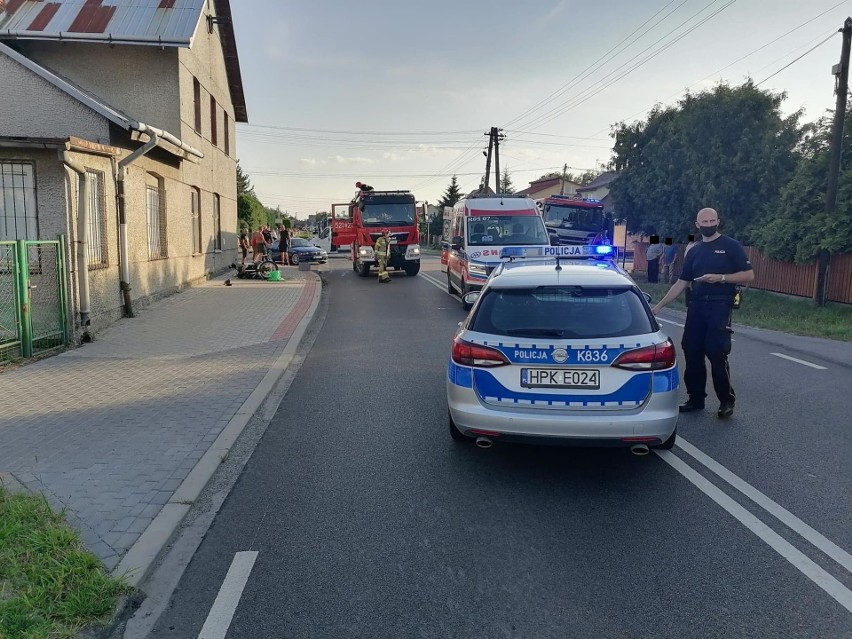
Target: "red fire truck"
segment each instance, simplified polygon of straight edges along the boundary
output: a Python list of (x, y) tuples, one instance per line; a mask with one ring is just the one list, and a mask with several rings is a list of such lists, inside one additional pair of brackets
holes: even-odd
[(369, 276), (371, 266), (376, 265), (374, 250), (375, 241), (384, 230), (388, 230), (391, 246), (391, 253), (388, 265), (396, 270), (405, 270), (406, 275), (415, 276), (420, 271), (420, 261), (419, 230), (414, 195), (408, 190), (386, 191), (377, 191), (365, 184), (357, 181), (356, 186), (358, 190), (349, 205), (355, 236), (352, 253), (353, 269), (363, 277)]
[(331, 239), (330, 252), (335, 252), (340, 248), (351, 248), (356, 236), (355, 227), (351, 215), (351, 209), (348, 203), (335, 203), (331, 205), (330, 217)]

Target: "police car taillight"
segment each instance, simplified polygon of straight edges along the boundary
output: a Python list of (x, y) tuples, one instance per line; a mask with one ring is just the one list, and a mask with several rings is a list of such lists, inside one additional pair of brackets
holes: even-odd
[(488, 367), (494, 367), (509, 364), (508, 360), (504, 354), (498, 350), (470, 343), (458, 338), (453, 341), (452, 355), (452, 359), (455, 363), (467, 366)]
[(668, 340), (663, 343), (626, 351), (617, 357), (611, 366), (631, 370), (660, 370), (672, 368), (676, 362), (676, 351), (672, 342)]

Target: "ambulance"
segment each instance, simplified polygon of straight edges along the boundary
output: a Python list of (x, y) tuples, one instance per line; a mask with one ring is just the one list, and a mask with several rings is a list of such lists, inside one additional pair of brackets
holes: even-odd
[(489, 194), (480, 196), (473, 195), (459, 201), (453, 208), (450, 221), (450, 242), (447, 254), (447, 289), (449, 294), (459, 294), (462, 299), (463, 308), (469, 311), (470, 305), (463, 299), (467, 293), (481, 289), (496, 266), (501, 263), (501, 255), (505, 247), (550, 247), (550, 242), (547, 230), (534, 200), (525, 196), (504, 194), (498, 195)]

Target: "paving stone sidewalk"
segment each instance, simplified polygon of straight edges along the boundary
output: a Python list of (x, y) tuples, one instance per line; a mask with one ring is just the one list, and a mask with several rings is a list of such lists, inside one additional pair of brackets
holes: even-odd
[(9, 473), (29, 489), (46, 495), (53, 506), (64, 510), (89, 547), (111, 570), (140, 536), (281, 355), (298, 324), (310, 310), (320, 282), (316, 273), (284, 268), (284, 283), (232, 279), (233, 286), (224, 286), (224, 276), (165, 299), (99, 333), (93, 343), (32, 364), (0, 372), (0, 473)]

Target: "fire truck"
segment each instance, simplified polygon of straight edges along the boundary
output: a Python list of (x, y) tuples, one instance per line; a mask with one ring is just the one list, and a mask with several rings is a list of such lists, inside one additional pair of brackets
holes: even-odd
[(604, 204), (598, 200), (588, 200), (580, 197), (567, 195), (553, 195), (535, 202), (540, 210), (552, 244), (557, 245), (613, 244), (614, 223), (611, 215), (604, 213)]
[(368, 277), (371, 267), (377, 264), (373, 246), (384, 230), (388, 231), (392, 251), (387, 265), (397, 270), (403, 269), (410, 276), (416, 275), (420, 269), (420, 261), (419, 230), (414, 195), (408, 190), (386, 191), (376, 191), (370, 186), (357, 181), (356, 186), (358, 190), (349, 205), (349, 209), (355, 233), (352, 252), (353, 268), (361, 277)]

